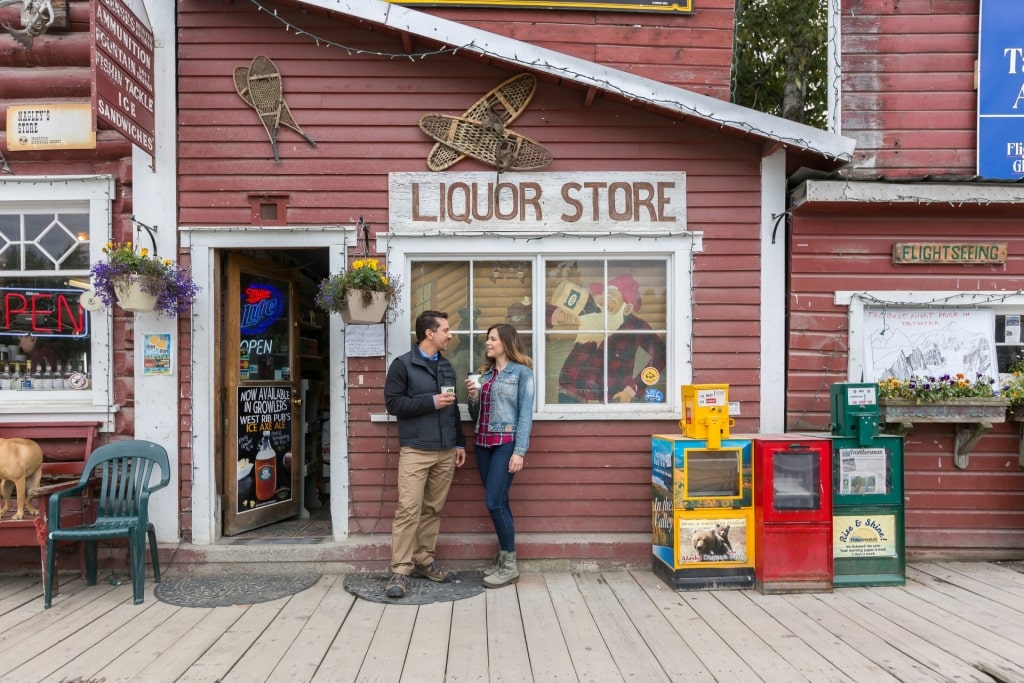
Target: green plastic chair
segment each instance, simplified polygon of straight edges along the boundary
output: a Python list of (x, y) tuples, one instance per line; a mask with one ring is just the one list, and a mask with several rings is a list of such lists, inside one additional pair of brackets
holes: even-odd
[[(135, 605), (144, 602), (145, 562), (145, 548), (147, 537), (150, 545), (155, 582), (161, 582), (154, 525), (149, 522), (148, 507), (150, 494), (168, 485), (170, 473), (167, 451), (158, 444), (142, 440), (125, 440), (98, 447), (89, 455), (79, 481), (75, 486), (52, 495), (49, 501), (49, 531), (47, 539), (47, 566), (44, 589), (44, 609), (51, 606), (53, 580), (55, 573), (56, 544), (61, 541), (80, 541), (85, 543), (87, 585), (95, 585), (97, 572), (97, 542), (102, 539), (128, 538)], [(66, 528), (60, 528), (60, 505), (63, 498), (81, 494), (88, 487), (97, 485), (93, 478), (99, 475), (99, 496), (92, 499), (96, 514), (95, 522)], [(150, 484), (155, 468), (159, 470), (159, 481)]]

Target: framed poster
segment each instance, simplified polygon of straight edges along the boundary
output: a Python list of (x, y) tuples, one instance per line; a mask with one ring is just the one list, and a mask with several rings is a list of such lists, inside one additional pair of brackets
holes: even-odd
[(865, 308), (864, 319), (865, 358), (864, 381), (873, 382), (890, 377), (905, 380), (915, 376), (938, 376), (962, 373), (970, 379), (979, 374), (994, 378), (998, 376), (994, 335), (994, 315), (991, 310), (981, 309), (919, 308), (887, 308)]

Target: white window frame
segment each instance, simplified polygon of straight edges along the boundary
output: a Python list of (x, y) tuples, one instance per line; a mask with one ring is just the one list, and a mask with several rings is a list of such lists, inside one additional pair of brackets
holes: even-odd
[(847, 372), (849, 381), (860, 382), (864, 381), (865, 360), (864, 355), (864, 314), (866, 309), (882, 306), (899, 307), (922, 307), (933, 306), (937, 308), (959, 307), (989, 309), (995, 314), (1018, 313), (1024, 314), (1024, 295), (1019, 291), (964, 292), (953, 290), (923, 291), (918, 292), (885, 290), (881, 291), (835, 291), (834, 304), (848, 307), (849, 334), (848, 367)]
[[(478, 260), (494, 260), (493, 255), (500, 254), (502, 260), (531, 261), (534, 271), (533, 285), (534, 321), (545, 319), (544, 263), (547, 259), (570, 254), (581, 259), (621, 260), (625, 254), (634, 257), (667, 258), (666, 306), (667, 318), (666, 351), (666, 403), (640, 411), (637, 404), (570, 404), (544, 403), (542, 383), (539, 379), (535, 419), (632, 420), (678, 420), (681, 414), (681, 398), (678, 387), (692, 382), (692, 272), (693, 254), (702, 250), (702, 233), (691, 233), (668, 236), (622, 235), (554, 236), (532, 239), (493, 235), (423, 236), (380, 234), (377, 239), (377, 252), (387, 254), (388, 272), (403, 272), (403, 283), (409, 286), (410, 263), (415, 260), (467, 260), (466, 253), (474, 254)], [(387, 364), (409, 349), (408, 323), (410, 314), (408, 297), (404, 295), (397, 309), (397, 321), (387, 337)], [(546, 376), (545, 359), (545, 329), (533, 330), (536, 346), (535, 371), (539, 378)]]
[[(113, 417), (118, 408), (112, 405), (113, 390), (111, 340), (111, 315), (106, 310), (90, 313), (91, 349), (90, 360), (92, 383), (90, 390), (60, 390), (21, 392), (0, 391), (0, 422), (38, 421), (43, 416), (66, 421), (97, 421), (102, 423), (101, 431), (113, 429)], [(88, 213), (90, 230), (90, 264), (102, 258), (102, 249), (110, 238), (112, 222), (112, 206), (115, 190), (115, 179), (109, 175), (91, 176), (21, 176), (0, 178), (0, 211), (21, 213), (44, 204), (47, 209)]]

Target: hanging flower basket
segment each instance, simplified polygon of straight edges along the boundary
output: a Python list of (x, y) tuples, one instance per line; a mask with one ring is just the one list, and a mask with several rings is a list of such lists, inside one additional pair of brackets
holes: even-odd
[(156, 308), (157, 296), (143, 291), (141, 279), (139, 275), (130, 275), (117, 278), (113, 284), (118, 306), (127, 312), (150, 312)]
[(102, 249), (107, 259), (93, 264), (90, 270), (94, 292), (104, 306), (110, 307), (116, 304), (125, 311), (134, 312), (155, 311), (157, 316), (173, 318), (180, 314), (186, 313), (194, 301), (199, 290), (188, 271), (169, 260), (159, 258), (144, 248), (136, 250), (132, 243), (116, 243), (110, 242)]
[(383, 322), (389, 313), (394, 313), (396, 305), (400, 300), (401, 293), (399, 277), (388, 275), (380, 266), (376, 259), (362, 259), (355, 261), (349, 269), (325, 278), (320, 282), (315, 299), (316, 304), (327, 312), (341, 315), (345, 323), (361, 325), (376, 324)]
[(366, 325), (371, 324), (377, 324), (383, 322), (388, 310), (388, 301), (386, 292), (351, 290), (345, 294), (345, 305), (340, 311), (342, 318), (346, 324)]

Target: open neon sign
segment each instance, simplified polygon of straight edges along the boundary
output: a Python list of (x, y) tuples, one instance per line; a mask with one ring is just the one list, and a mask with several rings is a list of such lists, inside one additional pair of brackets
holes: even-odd
[(19, 337), (30, 332), (37, 336), (62, 337), (74, 338), (87, 336), (89, 332), (89, 314), (79, 303), (82, 291), (78, 289), (0, 288), (0, 301), (2, 301), (2, 326), (0, 326), (0, 336), (10, 336)]

